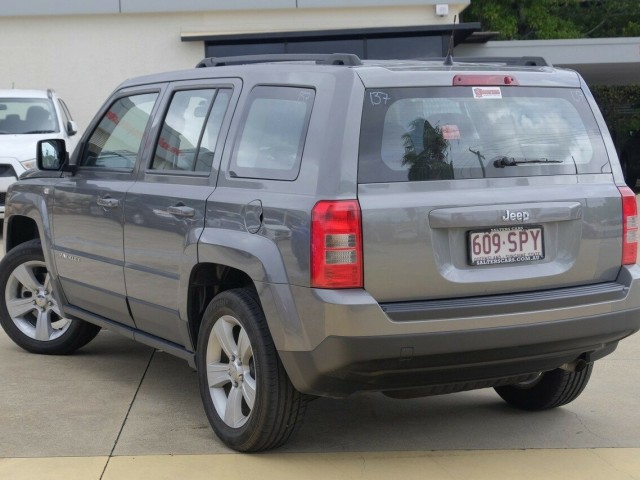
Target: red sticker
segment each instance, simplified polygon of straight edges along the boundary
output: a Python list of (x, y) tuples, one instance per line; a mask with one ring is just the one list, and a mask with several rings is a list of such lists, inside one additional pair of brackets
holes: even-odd
[(441, 126), (441, 131), (444, 139), (449, 140), (459, 139), (461, 138), (459, 129), (457, 125), (448, 124)]

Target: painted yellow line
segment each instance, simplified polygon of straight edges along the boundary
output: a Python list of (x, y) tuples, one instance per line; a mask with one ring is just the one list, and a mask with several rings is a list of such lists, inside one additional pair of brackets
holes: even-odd
[[(640, 480), (640, 448), (620, 448), (616, 449), (554, 449), (494, 451), (407, 452), (304, 454), (282, 454), (274, 453), (247, 455), (243, 454), (122, 456), (110, 458), (102, 480), (152, 479), (157, 480), (193, 480), (217, 478), (250, 478), (288, 480), (341, 479), (468, 480)], [(62, 458), (0, 459), (0, 479), (5, 480), (77, 480), (99, 480), (107, 461), (106, 457)]]
[(7, 480), (98, 480), (101, 475), (108, 460), (106, 457), (65, 457), (43, 458), (0, 458), (0, 479)]
[(501, 451), (365, 453), (315, 454), (290, 454), (181, 456), (116, 457), (111, 459), (103, 480), (121, 480), (151, 478), (155, 480), (176, 479), (251, 478), (288, 480), (339, 479), (466, 480), (590, 480), (640, 480), (640, 449), (582, 449), (578, 450), (535, 450)]

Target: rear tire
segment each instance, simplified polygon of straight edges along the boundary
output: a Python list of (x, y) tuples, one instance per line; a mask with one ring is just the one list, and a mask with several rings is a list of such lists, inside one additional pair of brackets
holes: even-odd
[(306, 408), (307, 398), (293, 387), (282, 365), (269, 332), (263, 312), (255, 298), (247, 289), (233, 289), (221, 293), (212, 300), (204, 313), (198, 338), (197, 353), (198, 376), (202, 400), (206, 414), (215, 433), (230, 448), (243, 452), (253, 452), (275, 448), (284, 444), (301, 425)]
[(19, 245), (7, 253), (0, 264), (0, 323), (7, 334), (18, 346), (32, 353), (62, 355), (71, 353), (89, 343), (100, 332), (100, 327), (75, 319), (70, 319), (63, 317), (53, 293), (49, 275), (39, 240), (32, 240)]
[(582, 393), (588, 382), (594, 365), (590, 363), (581, 372), (573, 372), (557, 369), (543, 373), (534, 381), (521, 384), (495, 387), (496, 392), (510, 405), (523, 410), (536, 411), (554, 408), (567, 404), (574, 400)]

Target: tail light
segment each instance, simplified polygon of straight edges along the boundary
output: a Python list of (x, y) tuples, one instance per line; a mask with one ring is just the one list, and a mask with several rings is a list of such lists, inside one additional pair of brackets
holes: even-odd
[(337, 201), (319, 201), (312, 210), (311, 238), (311, 286), (317, 288), (362, 288), (363, 282), (362, 236), (360, 207), (357, 200), (341, 200)]
[(622, 262), (623, 265), (635, 264), (637, 260), (638, 248), (638, 215), (636, 197), (632, 190), (627, 187), (618, 187), (622, 196), (623, 224)]

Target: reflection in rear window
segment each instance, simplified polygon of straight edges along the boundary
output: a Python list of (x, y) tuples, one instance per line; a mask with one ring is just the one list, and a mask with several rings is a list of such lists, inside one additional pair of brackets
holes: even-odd
[(422, 88), (396, 88), (368, 90), (366, 94), (360, 143), (359, 182), (364, 183), (438, 180), (611, 172), (600, 131), (584, 94), (578, 89), (518, 87), (426, 87)]

